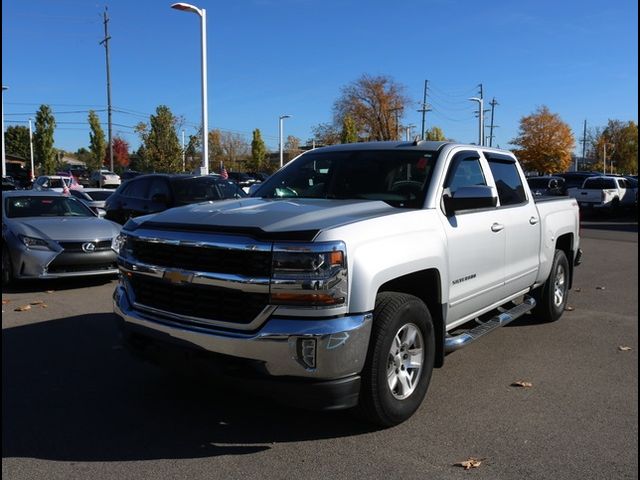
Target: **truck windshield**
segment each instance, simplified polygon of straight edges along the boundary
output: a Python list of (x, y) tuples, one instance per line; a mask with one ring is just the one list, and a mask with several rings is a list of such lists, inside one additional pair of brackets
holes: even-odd
[(424, 202), (426, 190), (438, 152), (417, 150), (401, 151), (390, 151), (359, 150), (350, 151), (309, 153), (300, 157), (292, 164), (272, 176), (255, 192), (253, 196), (268, 198), (284, 198), (359, 199), (383, 201), (394, 207), (405, 208), (421, 208)]

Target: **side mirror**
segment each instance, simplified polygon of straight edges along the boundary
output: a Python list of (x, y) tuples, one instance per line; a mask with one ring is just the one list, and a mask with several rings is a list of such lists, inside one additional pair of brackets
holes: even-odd
[(164, 205), (168, 204), (168, 198), (166, 194), (160, 193), (156, 193), (158, 194), (154, 194), (151, 198), (152, 203), (159, 203)]
[(443, 198), (445, 211), (446, 216), (452, 216), (457, 212), (462, 210), (491, 208), (497, 206), (497, 196), (491, 187), (487, 186), (470, 186), (468, 187), (460, 187), (452, 196), (444, 194)]
[(105, 218), (107, 211), (101, 208), (97, 208), (96, 211), (97, 216), (101, 218)]

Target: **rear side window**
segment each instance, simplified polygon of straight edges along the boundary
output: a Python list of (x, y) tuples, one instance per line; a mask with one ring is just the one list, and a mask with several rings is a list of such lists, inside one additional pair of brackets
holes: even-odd
[(605, 178), (594, 178), (584, 181), (584, 189), (593, 189), (597, 190), (608, 189), (614, 189), (617, 187), (615, 179)]
[(514, 161), (490, 158), (488, 158), (489, 164), (496, 186), (501, 206), (516, 205), (526, 202), (526, 196), (522, 181)]
[(151, 181), (151, 184), (148, 190), (147, 196), (149, 199), (153, 199), (155, 195), (163, 195), (167, 199), (171, 199), (171, 191), (168, 184), (167, 180), (163, 178), (156, 178)]

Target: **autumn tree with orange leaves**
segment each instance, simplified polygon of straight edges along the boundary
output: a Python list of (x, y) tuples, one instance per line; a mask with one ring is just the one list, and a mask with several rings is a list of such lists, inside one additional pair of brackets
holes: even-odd
[(542, 173), (564, 172), (568, 169), (572, 161), (571, 155), (575, 145), (575, 140), (569, 125), (562, 121), (559, 115), (551, 112), (545, 105), (537, 109), (534, 113), (521, 119), (518, 136), (509, 143), (521, 147), (515, 151), (525, 171), (535, 171)]
[(113, 138), (113, 145), (114, 159), (116, 163), (119, 167), (124, 168), (128, 167), (130, 163), (129, 150), (129, 143), (121, 137), (117, 136)]

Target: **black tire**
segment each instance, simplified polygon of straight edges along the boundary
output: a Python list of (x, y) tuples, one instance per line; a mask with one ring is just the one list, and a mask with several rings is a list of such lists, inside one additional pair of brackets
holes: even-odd
[[(365, 366), (362, 373), (362, 379), (358, 411), (367, 420), (384, 428), (396, 425), (408, 419), (419, 407), (426, 394), (431, 377), (435, 358), (435, 336), (431, 316), (427, 307), (419, 298), (410, 295), (392, 292), (383, 292), (378, 295), (374, 312), (372, 332)], [(422, 364), (420, 369), (411, 373), (416, 374), (413, 389), (405, 398), (399, 398), (398, 392), (392, 391), (387, 375), (388, 369), (394, 369), (394, 357), (392, 357), (392, 345), (396, 345), (395, 340), (397, 335), (407, 331), (420, 331), (422, 344)], [(395, 374), (400, 373), (396, 367)], [(405, 372), (404, 363), (401, 367)]]
[(9, 252), (7, 248), (3, 246), (2, 251), (2, 285), (3, 287), (7, 286), (12, 283), (14, 279), (13, 274), (13, 268)]
[(568, 297), (570, 278), (570, 270), (568, 260), (563, 250), (556, 250), (554, 256), (550, 274), (545, 284), (534, 291), (533, 295), (537, 303), (533, 313), (538, 319), (548, 322), (552, 322), (558, 320), (562, 315), (565, 309)]

